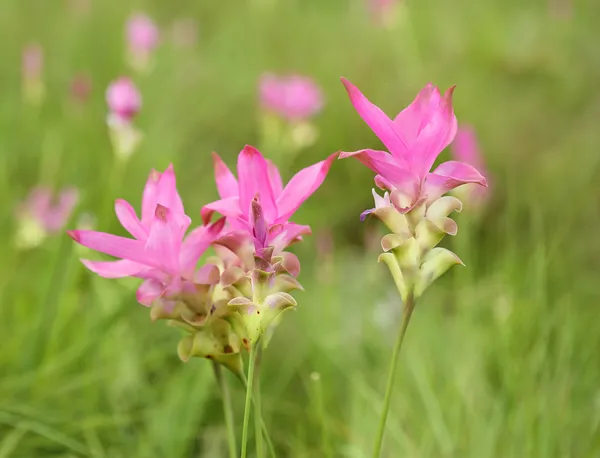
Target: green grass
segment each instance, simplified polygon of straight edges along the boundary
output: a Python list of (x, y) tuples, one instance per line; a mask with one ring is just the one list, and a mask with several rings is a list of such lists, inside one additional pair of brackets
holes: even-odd
[[(363, 14), (360, 1), (297, 0), (277, 3), (272, 9), (258, 9), (249, 1), (213, 2), (134, 2), (167, 26), (173, 18), (191, 16), (200, 22), (200, 40), (195, 50), (181, 51), (163, 42), (153, 74), (135, 78), (144, 93), (144, 109), (137, 123), (147, 136), (141, 149), (128, 164), (123, 181), (117, 178), (104, 121), (103, 91), (110, 80), (124, 72), (121, 28), (131, 5), (113, 0), (95, 2), (92, 16), (77, 20), (58, 2), (5, 0), (0, 7), (0, 101), (0, 332), (0, 457), (226, 457), (222, 409), (209, 362), (198, 359), (183, 365), (176, 357), (177, 331), (149, 320), (148, 311), (135, 302), (136, 281), (113, 281), (95, 277), (76, 260), (82, 254), (66, 236), (54, 237), (32, 252), (15, 251), (13, 209), (35, 183), (78, 185), (83, 198), (78, 211), (95, 213), (100, 230), (121, 231), (110, 207), (115, 197), (125, 197), (137, 207), (148, 170), (174, 162), (186, 208), (197, 223), (201, 205), (215, 197), (209, 152), (216, 150), (230, 162), (245, 143), (259, 144), (255, 81), (263, 70), (294, 70), (314, 76), (325, 89), (328, 105), (316, 121), (321, 134), (317, 144), (286, 163), (291, 171), (339, 151), (379, 145), (352, 108), (338, 79), (345, 75), (390, 113), (400, 110), (429, 79), (442, 86), (457, 83), (455, 99), (458, 119), (475, 125), (494, 177), (493, 200), (482, 215), (462, 212), (459, 235), (445, 242), (467, 263), (436, 282), (418, 304), (406, 337), (384, 448), (384, 457), (492, 457), (595, 457), (600, 455), (600, 350), (598, 276), (600, 209), (598, 117), (600, 113), (598, 7), (582, 1), (568, 22), (551, 18), (545, 2), (464, 2), (408, 1), (402, 23), (393, 31), (374, 28)], [(337, 249), (331, 262), (319, 256), (313, 239), (297, 249), (303, 264), (298, 311), (287, 315), (265, 353), (262, 368), (263, 412), (280, 457), (368, 457), (375, 434), (390, 354), (399, 317), (398, 301), (386, 268), (376, 263), (377, 253), (361, 246), (367, 225), (358, 223), (358, 214), (370, 204), (371, 174), (351, 160), (336, 162), (325, 184), (294, 219), (333, 232)], [(18, 57), (23, 43), (38, 39), (46, 49), (47, 100), (39, 110), (21, 103)], [(82, 111), (65, 102), (69, 78), (79, 71), (93, 76), (93, 98)], [(231, 376), (235, 406), (240, 436), (244, 391)]]

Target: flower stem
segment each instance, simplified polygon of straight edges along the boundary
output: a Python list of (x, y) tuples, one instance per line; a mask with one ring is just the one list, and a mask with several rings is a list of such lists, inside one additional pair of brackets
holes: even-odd
[(398, 335), (393, 352), (387, 382), (383, 409), (381, 414), (380, 421), (372, 456), (374, 458), (379, 458), (381, 451), (388, 413), (390, 408), (391, 398), (395, 380), (397, 361), (411, 316), (414, 309), (414, 300), (411, 294), (409, 295), (404, 305), (403, 316), (402, 323)]
[(242, 433), (241, 458), (246, 458), (247, 456), (248, 428), (253, 395), (253, 384), (258, 342), (255, 342), (251, 347), (250, 352), (246, 391), (244, 415)]
[(213, 368), (217, 382), (221, 391), (227, 434), (229, 457), (232, 458), (237, 458), (237, 449), (233, 416), (233, 411), (229, 387), (223, 373), (221, 365), (213, 361)]
[(260, 370), (262, 355), (262, 345), (257, 348), (256, 354), (254, 390), (253, 397), (254, 395), (254, 408), (255, 416), (254, 414), (255, 430), (256, 450), (257, 458), (264, 458), (263, 425), (261, 403)]

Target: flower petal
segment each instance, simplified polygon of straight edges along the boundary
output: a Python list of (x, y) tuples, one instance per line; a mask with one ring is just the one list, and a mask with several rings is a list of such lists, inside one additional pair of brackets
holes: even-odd
[(394, 156), (402, 157), (407, 150), (407, 146), (406, 142), (400, 135), (395, 128), (393, 121), (378, 107), (369, 101), (354, 85), (344, 78), (341, 78), (342, 82), (346, 89), (353, 105), (361, 117)]
[(457, 121), (452, 108), (452, 94), (455, 87), (451, 87), (446, 93), (437, 110), (433, 112), (427, 124), (423, 127), (411, 149), (410, 157), (412, 162), (411, 167), (420, 177), (424, 177), (430, 170), (437, 157), (452, 141), (456, 133), (457, 127)]
[(212, 154), (213, 158), (215, 177), (218, 192), (221, 199), (237, 196), (239, 195), (239, 189), (237, 180), (233, 174), (227, 166), (221, 159), (217, 153), (213, 152)]
[(293, 223), (286, 223), (283, 227), (277, 234), (273, 236), (268, 244), (274, 248), (274, 253), (277, 254), (284, 250), (288, 246), (294, 242), (299, 241), (303, 235), (310, 235), (312, 232), (310, 226), (304, 225), (300, 225)]
[(246, 145), (240, 153), (238, 157), (239, 201), (240, 209), (243, 215), (248, 217), (250, 213), (250, 206), (253, 199), (258, 193), (264, 211), (267, 222), (272, 222), (276, 217), (277, 210), (276, 209), (274, 195), (270, 185), (267, 162), (259, 151), (252, 146)]
[(334, 153), (325, 160), (308, 167), (300, 171), (290, 180), (277, 200), (278, 217), (275, 223), (282, 223), (287, 221), (290, 217), (300, 206), (303, 202), (317, 190), (324, 180), (330, 168), (333, 161), (336, 157), (338, 153)]
[(117, 199), (115, 202), (115, 212), (122, 226), (136, 239), (144, 241), (148, 238), (148, 234), (138, 218), (134, 208), (126, 201), (122, 199)]
[(174, 275), (179, 274), (180, 270), (179, 257), (182, 241), (190, 221), (183, 222), (178, 220), (177, 215), (167, 207), (157, 204), (154, 221), (152, 223), (148, 239), (146, 243), (146, 250), (164, 267), (167, 272)]
[(69, 236), (82, 245), (94, 250), (119, 258), (126, 259), (150, 266), (157, 267), (159, 263), (145, 249), (144, 242), (101, 232), (86, 230), (74, 230), (67, 232)]
[(186, 236), (181, 246), (180, 255), (180, 263), (181, 269), (184, 275), (192, 273), (195, 268), (198, 261), (202, 255), (214, 240), (218, 237), (224, 226), (226, 218), (222, 218), (210, 226), (201, 226), (195, 229)]
[(152, 306), (153, 303), (162, 296), (165, 290), (163, 284), (153, 279), (148, 279), (141, 284), (136, 293), (136, 297), (139, 303), (146, 306)]
[(176, 179), (172, 163), (170, 164), (160, 178), (160, 180), (157, 186), (156, 200), (156, 204), (159, 204), (169, 209), (176, 214), (184, 214), (184, 209), (182, 201), (176, 187)]
[(428, 202), (433, 202), (447, 192), (461, 185), (469, 183), (476, 183), (483, 186), (487, 186), (486, 179), (473, 167), (465, 163), (454, 161), (449, 161), (442, 164), (434, 170), (434, 172), (427, 175), (425, 186)]
[(271, 160), (267, 160), (267, 170), (269, 177), (271, 186), (275, 200), (279, 197), (283, 190), (282, 180), (279, 171), (277, 167)]
[(406, 142), (409, 147), (414, 143), (422, 129), (429, 121), (433, 112), (439, 107), (441, 96), (438, 88), (428, 83), (419, 93), (411, 104), (399, 113), (393, 121), (396, 131), (401, 133), (402, 137)]
[(141, 220), (143, 225), (149, 224), (153, 219), (157, 201), (157, 196), (158, 184), (161, 178), (161, 173), (153, 169), (150, 173), (143, 191), (142, 204), (142, 218)]
[(236, 197), (230, 197), (212, 202), (204, 206), (201, 210), (201, 215), (203, 223), (205, 224), (209, 223), (214, 212), (217, 212), (226, 217), (228, 221), (242, 219), (243, 216), (240, 210), (239, 199), (236, 195)]
[(94, 261), (82, 259), (81, 261), (88, 269), (102, 277), (107, 278), (120, 278), (130, 276), (134, 276), (148, 267), (146, 266), (129, 260), (109, 261)]
[(390, 154), (383, 151), (367, 149), (351, 152), (341, 152), (339, 158), (341, 159), (351, 157), (355, 157), (363, 164), (383, 177), (389, 182), (401, 182), (405, 180), (407, 176), (417, 178), (415, 174), (410, 171), (408, 165), (405, 160), (399, 161)]

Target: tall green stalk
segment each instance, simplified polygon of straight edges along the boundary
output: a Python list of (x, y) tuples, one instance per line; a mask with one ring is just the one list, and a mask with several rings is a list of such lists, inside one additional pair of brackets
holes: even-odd
[(376, 438), (372, 456), (374, 458), (379, 458), (381, 451), (387, 418), (391, 402), (391, 397), (394, 385), (398, 358), (406, 332), (414, 307), (414, 300), (411, 294), (409, 295), (404, 306), (402, 323), (398, 335), (393, 352), (388, 377), (384, 400), (384, 404), (380, 419), (378, 431)]
[(223, 405), (224, 415), (227, 432), (228, 449), (230, 458), (237, 458), (237, 449), (235, 433), (235, 429), (233, 415), (233, 410), (229, 388), (228, 384), (224, 376), (222, 368), (220, 364), (213, 362), (213, 368), (217, 382), (219, 386), (221, 393)]
[(255, 376), (254, 387), (254, 413), (256, 450), (257, 458), (264, 458), (264, 446), (263, 425), (261, 403), (260, 371), (262, 355), (262, 344), (257, 349), (254, 378)]
[(253, 393), (253, 386), (257, 349), (259, 342), (256, 342), (251, 346), (249, 360), (249, 366), (248, 370), (246, 392), (244, 414), (242, 434), (241, 458), (247, 458), (248, 429)]

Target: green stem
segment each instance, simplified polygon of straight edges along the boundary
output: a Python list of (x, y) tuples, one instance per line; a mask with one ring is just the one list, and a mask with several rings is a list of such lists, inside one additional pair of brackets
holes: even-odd
[(243, 425), (242, 433), (241, 458), (247, 458), (247, 453), (248, 431), (250, 413), (253, 395), (253, 383), (258, 341), (251, 346), (249, 358), (249, 364), (247, 380), (245, 403)]
[(232, 403), (228, 384), (224, 376), (221, 365), (213, 361), (213, 368), (217, 382), (221, 391), (225, 421), (226, 425), (229, 455), (230, 458), (237, 458), (237, 449), (234, 424)]
[(262, 345), (257, 348), (256, 355), (254, 390), (253, 397), (254, 395), (254, 410), (255, 434), (257, 458), (264, 458), (263, 425), (261, 403), (260, 373), (260, 369), (262, 357)]
[(385, 393), (383, 410), (381, 416), (378, 430), (372, 456), (374, 458), (379, 458), (381, 450), (386, 424), (391, 402), (391, 397), (394, 385), (398, 358), (406, 332), (414, 307), (414, 300), (411, 294), (409, 295), (404, 306), (402, 323), (399, 332), (395, 345), (392, 356)]

